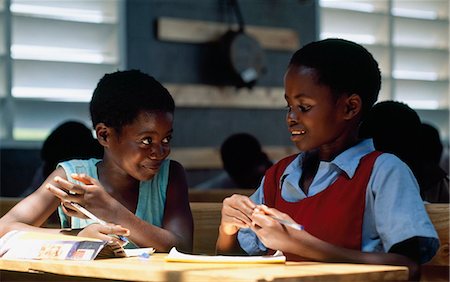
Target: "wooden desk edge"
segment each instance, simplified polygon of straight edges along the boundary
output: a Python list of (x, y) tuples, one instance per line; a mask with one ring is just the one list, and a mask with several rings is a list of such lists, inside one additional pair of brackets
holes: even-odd
[(221, 281), (233, 281), (237, 279), (245, 281), (279, 281), (299, 279), (329, 279), (338, 281), (349, 280), (406, 280), (408, 276), (408, 271), (407, 267), (397, 266), (333, 263), (299, 262), (288, 262), (284, 264), (269, 264), (265, 265), (257, 264), (219, 264), (179, 263), (163, 262), (165, 254), (154, 254), (152, 259), (145, 261), (141, 261), (137, 258), (111, 259), (88, 261), (55, 261), (9, 260), (0, 259), (0, 270), (21, 272), (26, 273), (39, 272), (45, 274), (88, 278), (122, 280), (143, 281)]

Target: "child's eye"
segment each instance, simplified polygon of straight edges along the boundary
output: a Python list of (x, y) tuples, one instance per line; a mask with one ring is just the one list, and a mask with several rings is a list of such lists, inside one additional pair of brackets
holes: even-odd
[(164, 138), (162, 141), (163, 144), (169, 144), (172, 138), (172, 136), (167, 136), (169, 137)]
[(301, 112), (306, 112), (310, 110), (311, 108), (311, 106), (307, 105), (299, 105), (298, 107)]
[[(296, 107), (302, 112), (306, 112), (310, 110), (311, 108), (311, 106), (307, 105), (300, 105)], [(287, 107), (286, 105), (286, 109), (289, 113), (290, 111), (291, 113), (293, 106), (288, 105)]]
[(145, 138), (140, 142), (145, 145), (150, 145), (152, 143), (152, 139), (150, 138)]

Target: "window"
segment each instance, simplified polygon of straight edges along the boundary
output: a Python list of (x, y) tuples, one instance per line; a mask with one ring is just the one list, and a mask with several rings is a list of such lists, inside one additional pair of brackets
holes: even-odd
[(359, 0), (350, 1), (320, 0), (321, 18), (321, 38), (332, 37), (340, 37), (355, 41), (365, 46), (375, 57), (379, 63), (382, 72), (383, 80), (379, 100), (395, 100), (404, 102), (417, 111), (422, 120), (439, 127), (442, 138), (448, 142), (449, 138), (449, 17), (449, 0), (431, 0), (427, 1), (405, 0)]
[(3, 27), (0, 31), (0, 108), (2, 113), (0, 137), (3, 143), (22, 141), (42, 141), (56, 125), (67, 119), (74, 119), (82, 121), (89, 125), (88, 102), (99, 78), (105, 73), (114, 71), (123, 65), (120, 30), (122, 4), (121, 0), (58, 1), (50, 0), (0, 0), (0, 21)]

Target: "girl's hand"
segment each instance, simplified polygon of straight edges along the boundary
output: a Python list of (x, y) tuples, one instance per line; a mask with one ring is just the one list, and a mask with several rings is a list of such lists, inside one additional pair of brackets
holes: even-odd
[(289, 215), (278, 210), (274, 208), (270, 208), (265, 205), (261, 204), (263, 205), (258, 205), (256, 206), (252, 215), (252, 216), (256, 214), (266, 215), (289, 221), (295, 223), (295, 222)]
[(235, 194), (230, 197), (224, 199), (223, 204), (221, 215), (221, 229), (224, 233), (228, 235), (232, 235), (236, 233), (241, 228), (251, 227), (252, 222), (251, 218), (254, 208), (257, 206), (246, 196)]
[(98, 180), (85, 174), (71, 174), (72, 178), (82, 183), (82, 184), (71, 182), (58, 176), (54, 178), (52, 182), (47, 184), (47, 189), (62, 201), (62, 210), (69, 216), (83, 218), (87, 217), (71, 206), (70, 202), (75, 202), (82, 206), (100, 218), (106, 220), (112, 216), (111, 209), (116, 200), (108, 194)]
[(252, 225), (251, 227), (263, 244), (267, 247), (276, 250), (284, 250), (287, 243), (295, 239), (291, 236), (295, 233), (292, 232), (303, 232), (284, 225), (272, 218), (273, 217), (289, 221), (290, 222), (295, 222), (290, 216), (277, 210), (273, 208), (269, 208), (264, 205), (259, 205), (255, 208), (251, 217), (252, 221)]
[[(120, 235), (123, 236), (130, 236), (130, 231), (122, 226), (118, 225), (111, 224), (105, 225), (95, 223), (87, 226), (81, 231), (78, 234), (78, 236), (93, 238), (95, 238), (106, 241), (114, 241), (123, 246), (127, 242), (125, 242), (116, 237)], [(115, 235), (117, 236), (110, 236)]]

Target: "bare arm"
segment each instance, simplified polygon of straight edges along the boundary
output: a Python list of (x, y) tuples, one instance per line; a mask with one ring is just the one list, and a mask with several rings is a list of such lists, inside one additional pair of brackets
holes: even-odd
[[(14, 230), (25, 230), (50, 233), (63, 233), (63, 229), (45, 228), (41, 227), (55, 210), (57, 209), (60, 203), (60, 199), (53, 194), (48, 188), (49, 184), (57, 188), (59, 184), (54, 178), (64, 179), (68, 178), (62, 168), (58, 168), (50, 175), (36, 191), (21, 201), (0, 219), (0, 237), (8, 232)], [(92, 224), (83, 229), (78, 235), (106, 240), (111, 240), (108, 234), (126, 235), (130, 232), (120, 226), (114, 225), (102, 226), (98, 224)]]
[(193, 245), (193, 221), (192, 214), (189, 203), (188, 188), (185, 172), (183, 167), (178, 162), (171, 161), (171, 166), (168, 191), (163, 224), (163, 227), (172, 233), (173, 238), (173, 242), (169, 242), (168, 247), (173, 246), (177, 246), (178, 248), (187, 252), (191, 252)]
[(241, 227), (242, 228), (251, 227), (251, 216), (256, 205), (246, 196), (236, 194), (225, 199), (224, 198), (221, 216), (221, 224), (219, 228), (219, 235), (216, 244), (216, 252), (220, 254), (241, 254), (245, 253), (240, 247), (237, 240), (237, 233)]
[(0, 219), (0, 236), (2, 236), (6, 233), (12, 230), (31, 230), (35, 231), (56, 233), (60, 231), (59, 229), (40, 228), (57, 208), (60, 202), (61, 201), (45, 188), (47, 184), (53, 182), (54, 176), (66, 177), (63, 169), (57, 169), (51, 174), (37, 190), (21, 201)]

